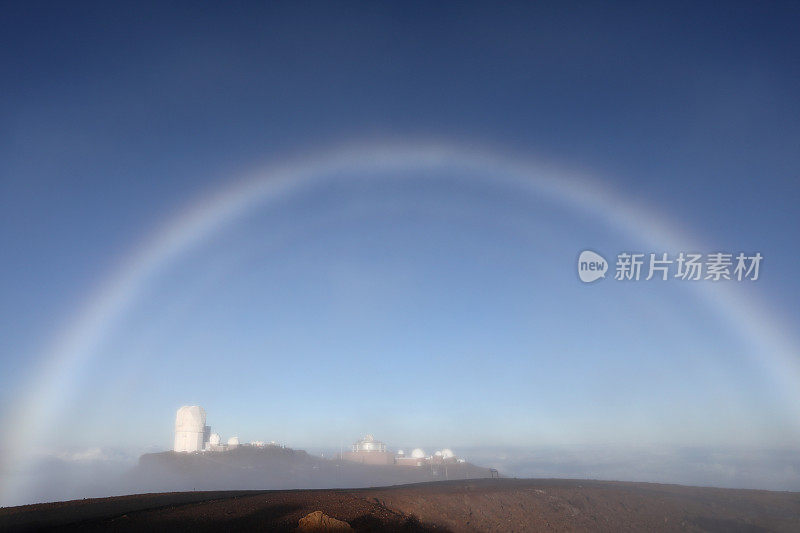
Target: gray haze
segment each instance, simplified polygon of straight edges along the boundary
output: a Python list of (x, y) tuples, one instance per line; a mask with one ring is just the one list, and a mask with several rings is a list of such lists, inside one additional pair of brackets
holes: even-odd
[[(554, 449), (473, 448), (458, 450), (473, 465), (496, 468), (507, 477), (599, 479), (607, 480), (638, 481), (721, 487), (800, 491), (800, 452), (793, 450), (747, 450), (688, 448), (672, 450), (603, 448), (596, 447), (581, 449)], [(237, 479), (235, 473), (218, 478), (225, 480), (215, 484), (214, 478), (198, 481), (196, 477), (182, 478), (157, 475), (137, 469), (139, 457), (135, 451), (92, 448), (65, 452), (41, 454), (33, 465), (24, 471), (5, 470), (1, 475), (17, 477), (24, 489), (0, 502), (4, 506), (41, 502), (173, 490), (193, 490), (199, 482), (204, 490), (234, 488)], [(283, 480), (280, 486), (295, 488), (329, 488), (338, 486), (335, 480), (317, 479)], [(278, 488), (267, 481), (260, 485), (252, 480), (242, 480), (237, 488)], [(339, 450), (329, 449), (314, 449), (310, 460), (320, 456), (331, 457)], [(348, 485), (364, 485), (357, 479), (350, 479)], [(381, 484), (393, 484), (384, 480)]]

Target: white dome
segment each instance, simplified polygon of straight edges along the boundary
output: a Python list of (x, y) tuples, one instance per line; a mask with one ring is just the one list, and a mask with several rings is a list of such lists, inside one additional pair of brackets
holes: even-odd
[(220, 435), (216, 433), (212, 433), (209, 438), (209, 442), (211, 445), (218, 446), (220, 443), (221, 439)]
[(443, 449), (442, 452), (442, 457), (445, 458), (451, 458), (455, 457), (455, 455), (453, 451), (449, 449)]
[(433, 454), (437, 457), (441, 457), (443, 455), (441, 451), (437, 451)]
[(403, 450), (398, 450), (397, 453), (398, 456), (402, 456), (406, 454), (405, 453)]
[(417, 448), (412, 451), (411, 457), (415, 458), (420, 459), (425, 457), (425, 453), (422, 449), (418, 448)]
[(227, 442), (228, 446), (238, 446), (239, 444), (239, 438), (236, 436), (232, 437), (230, 437)]

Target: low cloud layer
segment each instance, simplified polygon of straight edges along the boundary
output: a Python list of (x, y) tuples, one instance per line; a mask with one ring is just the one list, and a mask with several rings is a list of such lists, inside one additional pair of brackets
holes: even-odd
[[(635, 481), (735, 488), (800, 491), (800, 450), (781, 449), (771, 450), (732, 450), (697, 448), (686, 448), (670, 450), (605, 448), (555, 449), (471, 448), (460, 451), (472, 464), (498, 469), (504, 476), (524, 478), (573, 478)], [(132, 475), (140, 454), (134, 451), (94, 447), (85, 449), (72, 449), (42, 453), (28, 469), (2, 473), (14, 477), (19, 490), (4, 496), (0, 504), (4, 506), (39, 502), (119, 495), (130, 493), (163, 490), (163, 480), (148, 482)]]
[(555, 449), (540, 449), (536, 450), (475, 448), (467, 451), (472, 461), (496, 468), (507, 475), (515, 477), (582, 478), (683, 484), (690, 485), (796, 491), (800, 490), (800, 450), (781, 449), (765, 450), (683, 448), (670, 450), (644, 449), (596, 448), (563, 450)]

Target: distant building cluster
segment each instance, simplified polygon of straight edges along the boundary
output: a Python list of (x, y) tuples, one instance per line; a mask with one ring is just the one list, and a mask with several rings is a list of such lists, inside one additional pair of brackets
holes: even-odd
[(437, 451), (432, 455), (427, 455), (423, 449), (415, 448), (408, 456), (402, 449), (395, 452), (389, 451), (385, 443), (375, 440), (372, 435), (367, 435), (362, 439), (356, 442), (351, 446), (351, 450), (342, 454), (343, 459), (364, 464), (379, 465), (422, 466), (465, 462), (464, 459), (456, 457), (453, 451), (447, 448)]
[(178, 452), (192, 453), (197, 452), (219, 452), (237, 448), (241, 445), (257, 447), (278, 446), (275, 442), (254, 441), (247, 444), (240, 444), (239, 438), (235, 436), (228, 438), (227, 442), (223, 443), (220, 434), (212, 433), (210, 426), (206, 425), (206, 412), (201, 406), (183, 406), (177, 412), (175, 426), (175, 437), (173, 451)]
[[(254, 441), (242, 445), (237, 436), (232, 436), (224, 444), (219, 434), (211, 432), (211, 427), (206, 424), (206, 412), (201, 406), (184, 406), (177, 410), (175, 425), (175, 437), (173, 451), (187, 453), (210, 452), (221, 452), (234, 449), (240, 446), (260, 447), (281, 446), (274, 442)], [(350, 451), (342, 453), (342, 459), (354, 462), (371, 465), (432, 466), (466, 462), (456, 456), (452, 450), (445, 448), (429, 456), (420, 448), (413, 449), (408, 455), (402, 449), (395, 452), (388, 450), (386, 444), (377, 440), (371, 435), (367, 435), (352, 445)]]

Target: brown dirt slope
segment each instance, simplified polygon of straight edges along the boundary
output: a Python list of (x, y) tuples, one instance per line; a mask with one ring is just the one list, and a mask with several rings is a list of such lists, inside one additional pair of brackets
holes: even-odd
[(417, 484), (373, 489), (207, 492), (153, 494), (35, 505), (0, 509), (0, 530), (113, 530), (117, 531), (156, 530), (205, 531), (294, 530), (301, 518), (315, 511), (346, 522), (357, 531), (582, 531), (800, 531), (800, 493), (705, 488), (639, 483), (571, 480), (546, 480), (482, 479)]

